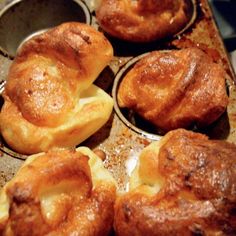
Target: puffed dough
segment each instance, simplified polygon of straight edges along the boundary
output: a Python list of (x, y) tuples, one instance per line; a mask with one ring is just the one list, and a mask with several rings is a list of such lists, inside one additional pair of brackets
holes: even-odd
[(99, 23), (103, 30), (113, 36), (125, 40), (135, 42), (148, 42), (161, 39), (175, 34), (181, 31), (189, 22), (193, 12), (191, 0), (134, 0), (98, 0), (96, 6), (96, 16)]
[(228, 104), (228, 97), (226, 91), (226, 82), (227, 75), (223, 68), (220, 64), (214, 63), (212, 59), (205, 53), (199, 49), (195, 48), (187, 48), (187, 49), (164, 51), (154, 51), (140, 59), (122, 79), (121, 83), (118, 90), (118, 103), (121, 108), (128, 108), (134, 111), (146, 120), (153, 124), (157, 129), (165, 132), (179, 128), (190, 128), (195, 125), (199, 128), (205, 127), (217, 120), (224, 112)]
[(0, 234), (4, 236), (22, 235), (26, 236), (63, 235), (99, 236), (108, 235), (112, 227), (114, 213), (113, 209), (116, 196), (116, 183), (109, 171), (104, 168), (101, 159), (97, 156), (89, 149), (85, 147), (81, 147), (76, 150), (63, 150), (57, 149), (51, 150), (46, 153), (41, 153), (30, 156), (12, 180), (5, 185), (0, 194)]
[(113, 50), (111, 45), (102, 33), (98, 32), (90, 26), (84, 24), (71, 22), (72, 23), (65, 23), (47, 32), (33, 38), (26, 42), (20, 49), (9, 71), (5, 90), (3, 95), (4, 103), (0, 116), (0, 125), (2, 135), (11, 148), (21, 153), (30, 154), (48, 150), (53, 147), (73, 147), (80, 143), (94, 133), (106, 123), (110, 116), (113, 105), (113, 99), (101, 89), (92, 84), (102, 70), (107, 66), (113, 55)]
[(214, 236), (221, 235), (234, 235), (236, 231), (235, 215), (234, 213), (236, 201), (236, 187), (235, 183), (236, 177), (236, 145), (223, 141), (209, 140), (207, 136), (182, 129), (168, 132), (159, 142), (154, 142), (145, 148), (140, 155), (138, 163), (131, 176), (129, 192), (118, 198), (115, 205), (115, 225), (116, 235), (125, 236), (129, 236), (133, 235), (140, 236), (146, 235), (151, 236), (161, 235), (165, 236), (174, 235), (210, 235)]

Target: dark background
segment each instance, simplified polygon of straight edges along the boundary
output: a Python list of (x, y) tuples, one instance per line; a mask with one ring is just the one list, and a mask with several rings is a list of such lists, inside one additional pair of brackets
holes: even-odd
[(235, 50), (236, 50), (236, 0), (209, 0), (217, 23), (225, 43), (225, 45), (228, 51), (231, 52)]

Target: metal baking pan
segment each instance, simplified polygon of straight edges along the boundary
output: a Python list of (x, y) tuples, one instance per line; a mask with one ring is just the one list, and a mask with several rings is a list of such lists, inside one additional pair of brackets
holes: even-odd
[[(114, 83), (116, 77), (125, 66), (131, 60), (137, 56), (155, 50), (166, 50), (184, 48), (192, 46), (200, 48), (213, 58), (215, 62), (222, 64), (228, 75), (227, 82), (227, 86), (229, 94), (229, 104), (226, 112), (222, 117), (204, 131), (210, 138), (227, 140), (236, 143), (236, 89), (235, 85), (236, 79), (221, 37), (216, 25), (210, 8), (207, 0), (193, 0), (193, 18), (188, 27), (174, 36), (164, 40), (143, 44), (137, 44), (124, 42), (106, 35), (112, 44), (114, 49), (115, 57), (107, 68), (104, 69), (95, 83), (112, 95), (112, 88), (114, 94), (116, 82)], [(128, 177), (134, 166), (141, 150), (154, 140), (159, 140), (161, 136), (152, 134), (142, 130), (136, 129), (128, 122), (120, 116), (119, 110), (116, 106), (109, 120), (106, 125), (80, 145), (84, 145), (94, 149), (102, 149), (106, 154), (106, 158), (104, 164), (111, 172), (117, 181), (121, 190), (125, 190), (127, 185)], [(0, 146), (1, 155), (0, 160), (0, 186), (3, 186), (7, 181), (11, 179), (16, 171), (20, 167), (27, 156), (22, 155), (15, 152), (8, 147), (1, 137)], [(96, 29), (101, 30), (97, 24), (94, 12), (94, 4), (93, 0), (80, 1), (78, 0), (70, 0), (73, 10), (72, 16), (76, 15), (74, 8), (74, 3), (82, 2), (82, 10), (87, 12), (78, 20), (83, 21), (95, 27)], [(0, 92), (2, 92), (5, 79), (7, 75), (7, 71), (15, 54), (14, 48), (9, 54), (1, 44), (0, 67), (0, 77), (1, 85)], [(8, 4), (17, 4), (24, 1), (19, 1), (3, 0), (0, 4), (0, 15), (4, 13), (4, 7)], [(58, 19), (51, 23), (50, 27), (62, 21), (77, 20), (67, 15), (64, 19)], [(30, 2), (42, 2), (46, 3), (51, 2), (53, 5), (53, 0), (36, 1), (32, 0), (23, 0)], [(7, 34), (7, 32), (3, 33), (0, 20), (0, 34)], [(81, 4), (78, 11), (81, 15)], [(41, 30), (41, 28), (36, 28), (35, 31)], [(1, 106), (4, 100), (1, 97)], [(59, 0), (63, 5), (64, 0)], [(28, 37), (27, 32), (23, 37)], [(14, 11), (17, 12), (17, 6)], [(7, 27), (12, 28), (10, 24)], [(0, 37), (0, 45), (2, 38)]]

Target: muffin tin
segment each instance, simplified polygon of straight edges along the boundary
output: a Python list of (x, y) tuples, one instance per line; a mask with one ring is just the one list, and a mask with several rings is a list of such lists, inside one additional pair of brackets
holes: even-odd
[[(118, 100), (118, 92), (121, 84), (123, 80), (130, 71), (134, 68), (137, 63), (145, 57), (151, 54), (147, 52), (131, 59), (119, 70), (115, 77), (112, 91), (112, 95), (114, 100), (114, 108), (117, 115), (124, 124), (132, 130), (152, 140), (159, 140), (162, 136), (166, 134), (166, 132), (156, 126), (144, 118), (141, 117), (134, 109), (130, 109), (125, 107), (120, 107)], [(227, 133), (229, 128), (227, 116), (227, 112), (224, 112), (216, 121), (206, 127), (202, 128), (198, 128), (194, 123), (188, 129), (197, 132), (204, 133), (209, 136), (213, 139), (220, 139), (223, 135), (222, 131), (220, 132), (216, 132), (212, 133), (213, 129), (218, 129), (222, 126), (224, 133)], [(126, 104), (130, 104), (128, 101), (128, 94), (124, 92), (125, 85), (122, 92), (127, 94), (122, 96), (124, 100), (127, 99)], [(171, 50), (157, 50), (162, 54), (166, 53), (171, 52)], [(228, 86), (226, 83), (226, 90), (228, 93)], [(128, 84), (126, 79), (126, 85)], [(137, 76), (139, 75), (134, 75)], [(149, 99), (151, 98), (146, 98)]]
[(3, 53), (11, 58), (14, 58), (17, 49), (21, 43), (25, 40), (50, 28), (67, 21), (77, 21), (84, 22), (90, 25), (91, 21), (91, 17), (90, 12), (86, 5), (83, 1), (77, 0), (43, 0), (39, 1), (35, 0), (14, 0), (3, 8), (0, 13), (0, 48)]
[[(106, 158), (103, 163), (111, 172), (117, 181), (121, 190), (126, 190), (128, 178), (136, 163), (139, 154), (144, 147), (154, 140), (158, 140), (163, 136), (153, 134), (150, 128), (146, 130), (142, 127), (138, 127), (130, 121), (120, 109), (116, 100), (117, 87), (119, 86), (119, 80), (132, 64), (134, 63), (144, 54), (154, 50), (169, 50), (195, 46), (201, 49), (211, 56), (215, 62), (222, 64), (228, 74), (227, 85), (230, 100), (227, 110), (223, 116), (212, 125), (205, 130), (200, 131), (213, 138), (226, 140), (236, 143), (236, 91), (235, 84), (236, 80), (219, 32), (213, 18), (212, 13), (207, 0), (198, 0), (193, 2), (193, 16), (191, 21), (183, 31), (172, 37), (164, 40), (142, 44), (125, 42), (111, 37), (105, 34), (112, 44), (114, 49), (114, 57), (109, 66), (104, 69), (95, 83), (113, 96), (115, 103), (114, 110), (108, 122), (100, 130), (85, 141), (79, 146), (87, 146), (93, 149), (100, 149), (106, 153)], [(68, 0), (44, 0), (40, 1), (34, 0), (29, 0), (13, 1), (5, 0), (0, 3), (1, 14), (0, 12), (0, 44), (1, 48), (0, 63), (0, 78), (1, 82), (0, 92), (2, 92), (4, 83), (11, 60), (14, 56), (18, 46), (28, 36), (46, 28), (50, 28), (55, 24), (70, 20), (77, 20), (91, 25), (97, 29), (102, 31), (97, 23), (94, 11), (94, 6), (95, 2), (92, 0), (70, 0), (69, 7), (65, 9), (66, 13), (64, 18), (62, 13), (60, 20), (51, 22), (48, 16), (48, 25), (32, 29), (26, 33), (22, 33), (20, 29), (13, 34), (9, 33), (14, 26), (13, 19), (9, 21), (7, 25), (3, 25), (1, 17), (7, 17), (8, 12), (27, 17), (30, 15), (18, 11), (20, 3), (25, 8), (23, 3), (32, 2), (32, 7), (45, 3), (54, 5), (56, 1), (57, 8), (62, 10)], [(11, 178), (27, 157), (15, 152), (1, 138), (0, 147), (1, 152), (0, 163), (0, 186), (3, 186)], [(42, 19), (42, 10), (34, 14), (38, 20)], [(74, 7), (69, 8), (75, 4), (75, 2), (78, 7), (79, 16), (78, 20)], [(71, 9), (71, 15), (66, 12)], [(1, 97), (1, 106), (4, 100)], [(5, 46), (8, 41), (10, 46)], [(13, 11), (9, 8), (13, 7)]]
[(120, 108), (118, 102), (117, 96), (119, 87), (121, 82), (125, 76), (133, 67), (136, 63), (144, 57), (148, 55), (149, 53), (147, 52), (131, 59), (122, 67), (116, 75), (114, 81), (112, 91), (112, 96), (114, 100), (114, 109), (116, 113), (116, 114), (123, 123), (129, 128), (135, 132), (148, 138), (149, 139), (154, 140), (158, 140), (160, 139), (160, 135), (158, 135), (158, 132), (152, 132), (155, 130), (154, 126), (143, 119), (136, 114), (132, 111), (126, 108)]

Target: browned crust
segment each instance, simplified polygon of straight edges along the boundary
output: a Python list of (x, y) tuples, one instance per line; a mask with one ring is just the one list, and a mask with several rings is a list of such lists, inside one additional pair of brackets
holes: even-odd
[(157, 169), (160, 175), (164, 179), (164, 183), (159, 192), (155, 195), (149, 196), (138, 187), (131, 192), (126, 194), (118, 199), (115, 206), (115, 227), (118, 234), (123, 236), (130, 235), (195, 235), (234, 235), (236, 231), (235, 204), (236, 204), (235, 186), (236, 174), (236, 146), (224, 141), (216, 141), (208, 140), (206, 136), (181, 129), (169, 132), (164, 138), (160, 150), (157, 145), (154, 149), (145, 156), (146, 164), (150, 160), (149, 155), (155, 155), (158, 163)]
[(134, 66), (123, 79), (118, 91), (118, 102), (121, 107), (126, 107), (134, 110), (141, 116), (163, 130), (167, 131), (178, 128), (187, 128), (195, 123), (200, 127), (207, 126), (216, 120), (225, 110), (228, 103), (228, 98), (226, 93), (225, 84), (226, 73), (220, 65), (213, 63), (212, 59), (199, 49), (193, 48), (187, 48), (189, 49), (175, 50), (163, 52), (159, 51), (155, 51), (143, 58), (138, 62)]
[[(15, 235), (33, 235), (37, 236), (44, 235), (60, 235), (58, 234), (68, 235), (74, 232), (84, 235), (107, 235), (111, 229), (113, 220), (113, 206), (115, 199), (115, 186), (105, 183), (93, 187), (90, 170), (88, 163), (88, 157), (74, 151), (70, 151), (54, 150), (40, 156), (29, 164), (20, 169), (20, 170), (14, 178), (6, 187), (6, 192), (10, 202), (9, 218), (5, 226), (4, 236), (11, 232)], [(41, 194), (61, 183), (72, 184), (72, 188), (68, 191), (61, 193), (63, 197), (56, 206), (55, 218), (47, 220), (42, 212), (41, 200), (40, 198)]]
[(10, 69), (7, 80), (5, 96), (9, 96), (11, 100), (17, 107), (20, 111), (25, 119), (39, 126), (56, 126), (64, 121), (67, 117), (68, 112), (74, 109), (81, 91), (89, 87), (101, 71), (108, 63), (112, 56), (112, 47), (106, 38), (99, 32), (90, 26), (78, 23), (65, 23), (53, 29), (26, 42), (20, 50)]
[[(101, 91), (94, 94), (97, 99), (93, 99), (81, 106), (79, 104), (83, 91), (86, 99), (86, 91), (92, 88), (92, 84), (102, 70), (107, 66), (113, 55), (113, 50), (111, 45), (102, 33), (90, 26), (85, 24), (74, 22), (69, 22), (58, 26), (40, 35), (36, 36), (23, 44), (10, 68), (4, 93), (3, 92), (4, 104), (0, 114), (0, 124), (2, 136), (12, 149), (21, 153), (30, 154), (48, 150), (52, 147), (71, 147), (77, 145), (99, 129), (108, 119), (112, 110), (112, 99), (105, 92)], [(99, 112), (103, 108), (103, 113)]]
[(96, 11), (96, 17), (101, 27), (108, 33), (115, 37), (125, 40), (136, 42), (148, 42), (164, 38), (175, 34), (182, 30), (189, 21), (191, 16), (190, 0), (180, 0), (176, 1), (166, 0), (162, 1), (146, 0), (140, 0), (136, 2), (129, 0), (124, 0), (120, 1), (116, 0), (102, 0), (101, 3)]

